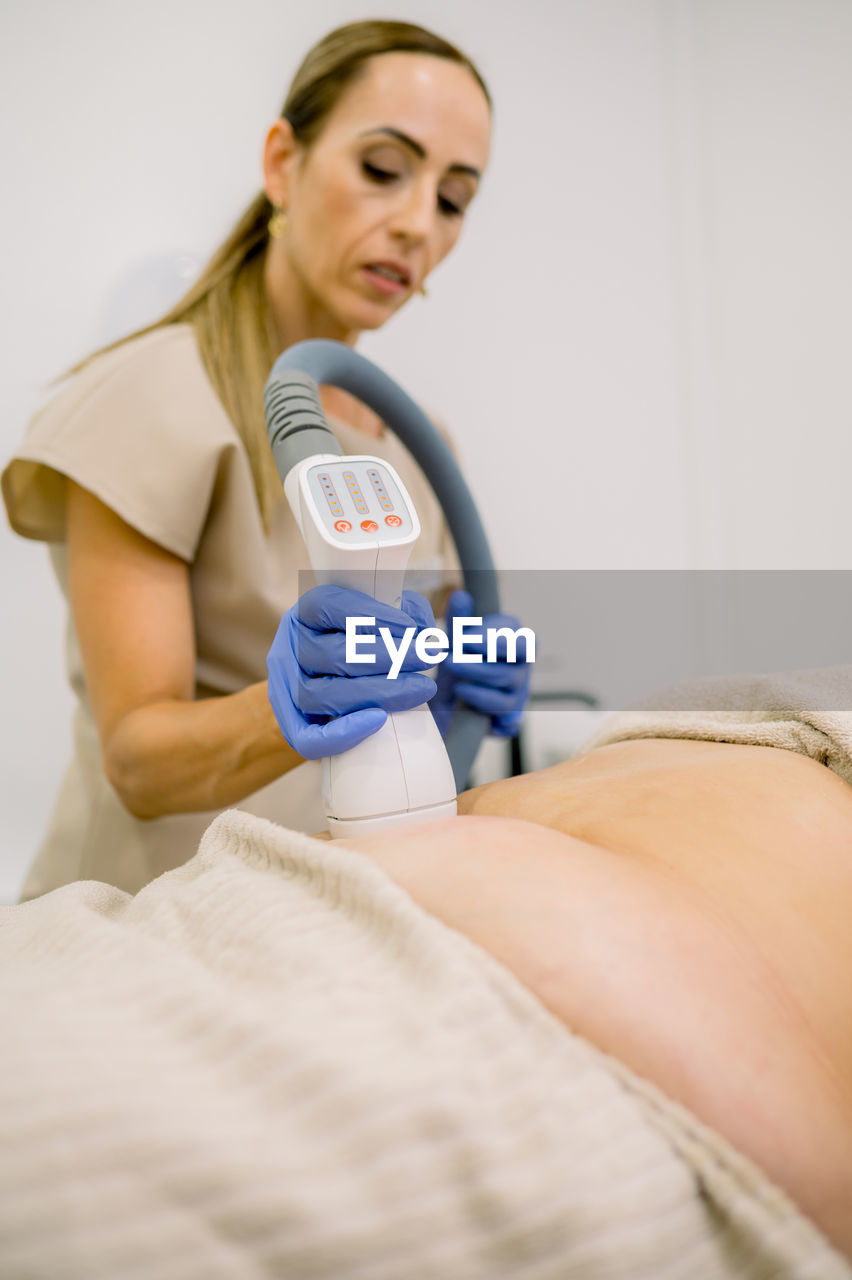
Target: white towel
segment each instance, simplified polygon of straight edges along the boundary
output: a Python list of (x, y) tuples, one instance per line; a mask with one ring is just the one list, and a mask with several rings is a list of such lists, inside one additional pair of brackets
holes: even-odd
[(823, 763), (852, 785), (852, 664), (828, 668), (705, 679), (674, 685), (607, 720), (601, 729), (580, 749), (584, 752), (610, 743), (643, 738), (679, 738), (776, 747), (795, 751)]

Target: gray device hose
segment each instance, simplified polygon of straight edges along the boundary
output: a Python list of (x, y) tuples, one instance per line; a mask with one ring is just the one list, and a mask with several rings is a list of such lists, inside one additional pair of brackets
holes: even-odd
[[(342, 343), (319, 339), (297, 343), (278, 356), (267, 381), (264, 397), (268, 433), (282, 483), (291, 468), (305, 458), (321, 453), (342, 453), (326, 421), (319, 399), (318, 384), (334, 385), (354, 395), (374, 411), (391, 427), (420, 465), (444, 511), (477, 617), (499, 612), (499, 594), (496, 573), (486, 535), (468, 487), (448, 446), (423, 412), (401, 387), (370, 361)], [(489, 718), (461, 704), (457, 707), (445, 739), (457, 790), (465, 788), (480, 743), (490, 727)]]

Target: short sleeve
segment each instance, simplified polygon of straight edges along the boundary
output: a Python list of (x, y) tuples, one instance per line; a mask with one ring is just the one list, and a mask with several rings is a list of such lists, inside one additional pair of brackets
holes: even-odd
[(204, 370), (191, 325), (174, 325), (153, 331), (99, 356), (77, 373), (32, 420), (24, 441), (0, 477), (4, 502), (12, 529), (25, 537), (51, 542), (65, 541), (67, 478), (91, 492), (140, 533), (187, 561), (193, 560), (209, 507), (223, 451), (233, 449), (239, 440)]

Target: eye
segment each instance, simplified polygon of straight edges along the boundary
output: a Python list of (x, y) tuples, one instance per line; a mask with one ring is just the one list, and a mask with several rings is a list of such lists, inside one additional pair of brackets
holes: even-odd
[(386, 183), (392, 181), (400, 176), (398, 172), (383, 168), (367, 160), (362, 160), (362, 169), (366, 176), (378, 183)]
[(438, 202), (439, 207), (444, 214), (449, 217), (460, 217), (464, 214), (464, 209), (443, 195), (439, 195)]
[(444, 216), (451, 218), (460, 218), (464, 216), (474, 194), (468, 183), (454, 179), (444, 182), (438, 192), (438, 202), (439, 208)]

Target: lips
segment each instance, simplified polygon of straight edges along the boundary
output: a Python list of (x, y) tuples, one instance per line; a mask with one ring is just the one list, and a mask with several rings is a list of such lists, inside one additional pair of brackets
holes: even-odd
[(411, 283), (411, 271), (409, 267), (399, 261), (387, 259), (368, 264), (371, 269), (378, 269), (392, 274), (401, 280), (401, 282), (407, 286)]
[(383, 292), (397, 292), (402, 289), (406, 289), (411, 285), (412, 274), (410, 268), (403, 263), (395, 260), (386, 259), (373, 262), (365, 265), (364, 269), (371, 281)]

